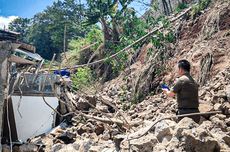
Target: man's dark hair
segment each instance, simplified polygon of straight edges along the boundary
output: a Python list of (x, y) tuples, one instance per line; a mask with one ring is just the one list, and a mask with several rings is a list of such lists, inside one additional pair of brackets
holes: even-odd
[(190, 63), (186, 60), (180, 60), (178, 63), (178, 67), (183, 69), (184, 70), (188, 72), (190, 72), (190, 67), (191, 69)]

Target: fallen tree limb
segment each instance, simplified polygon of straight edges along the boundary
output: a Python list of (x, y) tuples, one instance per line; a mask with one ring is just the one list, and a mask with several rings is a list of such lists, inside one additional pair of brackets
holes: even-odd
[(112, 102), (107, 99), (103, 98), (101, 94), (99, 94), (99, 98), (100, 96), (99, 100), (103, 103), (110, 106), (116, 110), (114, 111), (117, 111), (119, 115), (123, 118), (130, 130), (131, 126), (130, 125), (123, 114), (124, 113), (121, 113), (116, 105), (112, 104)]
[[(83, 113), (81, 113), (79, 114), (88, 119), (94, 119), (94, 120), (110, 124), (114, 123), (120, 125), (125, 125), (127, 124), (122, 121), (116, 118), (109, 118), (111, 119), (99, 117), (85, 114)], [(141, 124), (142, 121), (137, 121), (139, 122), (131, 122), (130, 125), (132, 126), (137, 124)]]

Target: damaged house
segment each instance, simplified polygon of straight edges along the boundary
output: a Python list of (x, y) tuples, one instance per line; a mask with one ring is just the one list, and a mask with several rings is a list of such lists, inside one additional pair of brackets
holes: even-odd
[(58, 107), (58, 98), (55, 96), (57, 88), (54, 84), (59, 80), (58, 76), (53, 74), (49, 74), (44, 72), (40, 72), (40, 68), (42, 67), (44, 60), (40, 55), (36, 54), (34, 46), (18, 42), (17, 39), (19, 33), (15, 33), (13, 32), (0, 30), (0, 113), (1, 117), (0, 122), (1, 140), (2, 144), (23, 143), (27, 141), (27, 139), (49, 132), (55, 125), (56, 115), (53, 110)]

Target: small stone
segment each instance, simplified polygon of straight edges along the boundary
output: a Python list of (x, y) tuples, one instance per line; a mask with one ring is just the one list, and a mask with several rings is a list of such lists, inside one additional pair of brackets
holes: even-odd
[(85, 99), (89, 101), (88, 102), (94, 106), (96, 106), (96, 97), (93, 95), (88, 95), (84, 98), (87, 98)]
[(229, 126), (230, 126), (230, 118), (226, 119), (225, 118), (226, 125)]
[(152, 105), (148, 105), (147, 108), (147, 110), (153, 110), (154, 108), (154, 106)]
[(56, 137), (56, 139), (60, 139), (61, 140), (66, 144), (68, 144), (74, 142), (74, 138), (76, 137), (76, 134), (70, 131), (65, 131), (64, 133)]
[(230, 146), (230, 136), (226, 135), (223, 137), (223, 139), (228, 146)]
[(10, 146), (9, 146), (5, 144), (3, 145), (2, 146), (2, 152), (10, 152)]
[(38, 148), (36, 145), (32, 144), (24, 144), (20, 146), (19, 149), (20, 152), (37, 152)]
[(216, 90), (222, 85), (219, 81), (217, 84), (213, 86), (214, 90)]
[(101, 146), (91, 146), (89, 150), (89, 152), (101, 152), (102, 150)]
[(209, 112), (213, 110), (213, 106), (209, 104), (205, 103), (206, 104), (200, 104), (199, 107), (199, 111), (202, 112)]
[(134, 151), (144, 152), (148, 152), (153, 151), (153, 149), (157, 142), (157, 140), (154, 134), (149, 134), (145, 136), (138, 139), (135, 139), (130, 141), (131, 149)]
[(217, 111), (222, 109), (221, 106), (221, 104), (220, 103), (216, 103), (214, 106), (214, 110)]
[(103, 134), (103, 133), (105, 129), (103, 124), (100, 123), (96, 125), (95, 129), (95, 133), (98, 135)]
[(87, 101), (84, 100), (86, 99), (80, 98), (79, 99), (77, 103), (77, 106), (76, 106), (78, 110), (87, 111), (88, 111), (90, 107), (91, 107)]
[(80, 145), (79, 150), (79, 151), (84, 152), (88, 152), (90, 148), (93, 143), (90, 139), (89, 139), (85, 141)]
[(218, 98), (219, 99), (220, 98), (216, 95), (215, 94), (212, 98), (211, 103), (213, 103), (214, 104), (219, 102)]
[(230, 103), (230, 86), (229, 84), (226, 88), (226, 91), (227, 99)]
[(223, 90), (219, 90), (217, 94), (218, 97), (221, 98), (226, 98), (226, 96), (227, 96), (225, 91)]

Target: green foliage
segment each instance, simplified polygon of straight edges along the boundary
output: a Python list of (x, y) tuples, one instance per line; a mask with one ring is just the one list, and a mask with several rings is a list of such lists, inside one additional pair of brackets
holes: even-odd
[(19, 18), (21, 17), (17, 18), (14, 20), (9, 24), (9, 28), (11, 31), (15, 31), (20, 33), (20, 35), (19, 40), (25, 42), (29, 41), (27, 39), (28, 30), (30, 22), (30, 19), (24, 18)]
[[(119, 17), (127, 7), (133, 0), (86, 0), (87, 2), (87, 7), (86, 14), (87, 18), (85, 22), (85, 25), (91, 25), (95, 24), (99, 22), (103, 19), (104, 20), (106, 20), (106, 18), (110, 18), (111, 19)], [(120, 6), (122, 7), (118, 7), (118, 4), (122, 5)]]
[(188, 5), (185, 3), (179, 3), (175, 10), (177, 12), (175, 13), (180, 13), (183, 9), (188, 8)]
[(199, 3), (195, 5), (192, 6), (191, 16), (194, 18), (195, 17), (198, 15), (200, 15), (201, 11), (207, 8), (211, 1), (212, 0), (199, 0)]
[[(27, 19), (19, 18), (12, 22), (10, 26), (10, 29), (17, 32), (21, 32), (22, 34), (23, 41), (35, 45), (37, 51), (40, 55), (46, 59), (51, 59), (54, 53), (56, 53), (58, 57), (62, 53), (64, 48), (63, 45), (64, 37), (64, 33), (66, 33), (66, 37), (67, 42), (73, 39), (76, 39), (80, 37), (84, 37), (87, 32), (88, 32), (90, 27), (82, 27), (82, 21), (84, 20), (84, 16), (83, 16), (85, 9), (83, 5), (79, 4), (74, 0), (64, 0), (62, 1), (55, 1), (52, 5), (48, 7), (42, 12), (37, 14), (31, 19)], [(66, 26), (66, 32), (65, 31)]]
[(71, 51), (73, 53), (79, 53), (80, 50), (84, 47), (90, 45), (94, 43), (98, 43), (96, 45), (92, 47), (92, 50), (96, 50), (101, 43), (102, 43), (103, 39), (103, 34), (101, 30), (97, 27), (96, 26), (91, 29), (90, 30), (86, 35), (84, 38), (80, 38), (71, 40), (69, 44), (69, 51)]
[[(68, 53), (70, 57), (69, 62), (68, 60), (68, 65), (80, 64), (87, 63), (90, 57), (90, 53), (92, 52), (92, 53), (102, 44), (103, 38), (103, 34), (101, 30), (96, 26), (94, 26), (86, 35), (84, 38), (80, 38), (71, 40), (68, 47)], [(89, 48), (90, 49), (82, 50), (82, 49), (87, 47), (88, 46), (93, 45), (91, 44), (96, 44)]]
[[(158, 49), (163, 49), (166, 43), (171, 43), (175, 42), (175, 37), (173, 31), (171, 29), (171, 25), (168, 19), (164, 16), (161, 16), (155, 19), (151, 19), (147, 18), (147, 22), (149, 25), (150, 26), (160, 26), (160, 25), (164, 27), (164, 29), (168, 32), (164, 33), (160, 31), (155, 32), (155, 33), (151, 39), (152, 40), (150, 40), (157, 50)], [(148, 53), (149, 54), (153, 54), (151, 53), (155, 50), (151, 49), (150, 49)]]
[(85, 68), (78, 68), (76, 73), (72, 78), (72, 85), (73, 89), (78, 90), (84, 88), (82, 87), (86, 87), (90, 85), (93, 79), (92, 77), (92, 73), (89, 67), (88, 69), (87, 67)]

